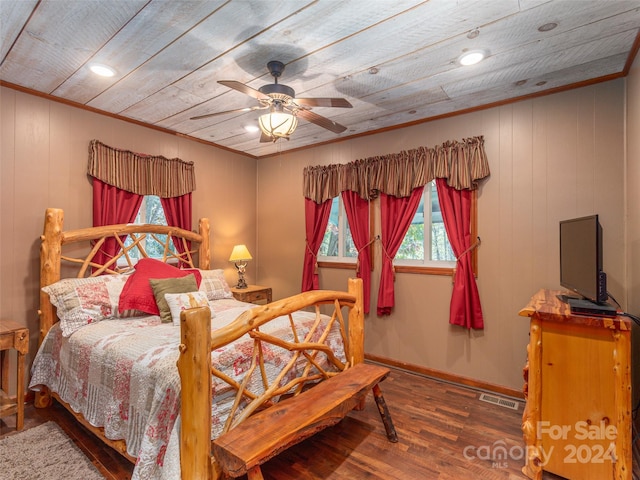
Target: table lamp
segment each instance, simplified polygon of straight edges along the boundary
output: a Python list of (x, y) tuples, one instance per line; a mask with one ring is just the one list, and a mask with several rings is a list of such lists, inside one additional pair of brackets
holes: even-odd
[(235, 263), (239, 276), (238, 283), (235, 287), (239, 289), (247, 288), (247, 284), (244, 278), (247, 262), (253, 258), (245, 245), (236, 245), (233, 249), (229, 260)]

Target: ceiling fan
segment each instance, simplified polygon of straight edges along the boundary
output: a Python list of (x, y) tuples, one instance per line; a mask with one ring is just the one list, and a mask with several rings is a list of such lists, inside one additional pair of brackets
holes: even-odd
[(348, 128), (311, 111), (311, 107), (331, 107), (352, 108), (351, 104), (344, 98), (295, 98), (295, 92), (291, 87), (278, 83), (278, 79), (284, 70), (285, 66), (281, 61), (269, 61), (266, 66), (275, 80), (273, 84), (264, 85), (257, 90), (240, 82), (231, 80), (222, 80), (217, 82), (221, 84), (257, 99), (261, 105), (197, 116), (190, 119), (196, 120), (234, 112), (244, 112), (268, 109), (268, 113), (259, 116), (259, 125), (262, 132), (260, 142), (274, 142), (281, 138), (288, 139), (297, 126), (299, 117), (335, 133), (342, 133)]

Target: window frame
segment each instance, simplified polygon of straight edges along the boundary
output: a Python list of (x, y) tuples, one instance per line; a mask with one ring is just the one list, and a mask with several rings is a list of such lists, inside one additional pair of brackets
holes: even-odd
[[(334, 202), (337, 198), (338, 202), (338, 251), (342, 250), (345, 245), (345, 237), (346, 227), (348, 227), (348, 221), (341, 193), (330, 201)], [(348, 265), (352, 263), (355, 265), (357, 261), (357, 256), (353, 257), (349, 257), (342, 255), (334, 256), (322, 256), (318, 251), (318, 259), (322, 258), (323, 263), (337, 264), (342, 263)], [(326, 234), (326, 228), (325, 230), (325, 236)], [(328, 229), (329, 224), (327, 224)]]
[[(403, 265), (394, 263), (394, 269), (396, 273), (405, 273), (431, 275), (453, 276), (455, 271), (455, 267), (446, 266), (440, 267), (432, 265)], [(477, 238), (477, 189), (472, 191), (471, 199), (470, 226), (470, 230), (471, 238)], [(475, 276), (477, 276), (477, 248), (475, 248), (470, 251), (472, 268)]]
[[(155, 225), (169, 226), (166, 220), (166, 213), (158, 195), (143, 195), (143, 199), (139, 209), (136, 215), (136, 221), (139, 217), (146, 218), (146, 211), (148, 207), (147, 202), (150, 197), (157, 197), (159, 201), (165, 221), (165, 223), (159, 223)], [(148, 251), (146, 246), (147, 240), (156, 241), (145, 236), (140, 242), (145, 251)], [(120, 267), (126, 266), (128, 265), (127, 260), (121, 257), (116, 264)], [(141, 259), (136, 256), (130, 256), (132, 263), (135, 264)], [(175, 245), (171, 242), (168, 248), (175, 254)], [(137, 225), (143, 225), (147, 223), (135, 221), (130, 224)], [(178, 262), (170, 258), (167, 263), (171, 264), (173, 263), (177, 264)], [(158, 259), (162, 258), (162, 256), (155, 256), (149, 255), (149, 258)], [(128, 235), (124, 242), (125, 246), (130, 239)], [(139, 251), (135, 249), (133, 250), (138, 256)]]
[[(319, 268), (349, 269), (355, 271), (357, 264), (357, 257), (339, 257), (335, 260), (331, 260), (330, 257), (322, 256), (318, 255), (317, 262)], [(373, 238), (372, 232), (374, 232), (374, 201), (369, 201), (369, 235), (370, 243)], [(340, 205), (339, 217), (340, 216), (344, 217), (344, 222), (346, 225), (348, 221), (344, 207), (344, 203), (340, 194), (339, 206)], [(371, 269), (373, 272), (373, 248), (370, 248), (370, 259)]]
[[(401, 265), (394, 263), (394, 269), (396, 273), (403, 273), (427, 275), (454, 276), (455, 267), (440, 267), (432, 265)], [(471, 238), (474, 239), (478, 237), (478, 219), (477, 200), (478, 190), (474, 189), (471, 196), (470, 229)], [(353, 262), (321, 260), (319, 256), (317, 262), (319, 268), (348, 269), (355, 271), (356, 267), (355, 257)], [(370, 238), (373, 239), (375, 228), (375, 211), (379, 209), (379, 199), (370, 202), (369, 212), (370, 224)], [(478, 275), (478, 259), (477, 248), (470, 250), (472, 269), (476, 278)], [(370, 248), (371, 269), (374, 270), (374, 249)]]

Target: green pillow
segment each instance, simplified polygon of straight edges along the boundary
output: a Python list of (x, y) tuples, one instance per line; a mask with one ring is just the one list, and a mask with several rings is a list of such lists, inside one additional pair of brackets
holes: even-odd
[(149, 279), (150, 284), (160, 313), (162, 323), (171, 323), (172, 319), (171, 312), (165, 298), (165, 293), (187, 293), (199, 291), (194, 274), (190, 274), (179, 278)]

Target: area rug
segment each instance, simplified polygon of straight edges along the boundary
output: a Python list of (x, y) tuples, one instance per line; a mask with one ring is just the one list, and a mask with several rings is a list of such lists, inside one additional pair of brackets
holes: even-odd
[(6, 437), (0, 440), (0, 477), (4, 480), (47, 479), (83, 480), (105, 480), (92, 463), (55, 422), (51, 421), (43, 424)]

